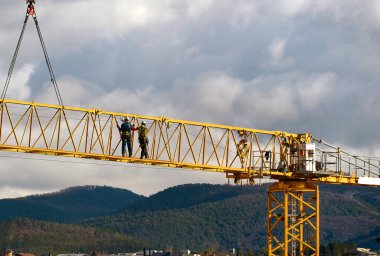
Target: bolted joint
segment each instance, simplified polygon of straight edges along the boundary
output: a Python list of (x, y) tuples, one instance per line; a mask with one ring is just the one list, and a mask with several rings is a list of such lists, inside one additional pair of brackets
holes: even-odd
[(103, 112), (99, 109), (93, 109), (93, 113), (97, 115), (101, 114)]

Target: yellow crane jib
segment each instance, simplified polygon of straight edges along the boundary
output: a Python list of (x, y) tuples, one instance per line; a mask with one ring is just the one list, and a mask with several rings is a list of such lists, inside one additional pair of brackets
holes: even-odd
[[(255, 184), (255, 179), (270, 178), (279, 181), (270, 186), (268, 193), (267, 238), (269, 256), (280, 255), (304, 255), (319, 256), (319, 187), (314, 183), (324, 183), (375, 186), (380, 186), (380, 166), (377, 159), (352, 155), (321, 140), (315, 139), (308, 133), (299, 134), (282, 131), (271, 131), (224, 125), (172, 119), (165, 117), (157, 117), (65, 106), (60, 93), (41, 33), (34, 5), (36, 0), (25, 0), (28, 5), (23, 26), (0, 99), (0, 150), (18, 152), (133, 163), (225, 173), (228, 180), (233, 179), (236, 184), (243, 184), (243, 180), (250, 184)], [(6, 99), (6, 95), (29, 16), (33, 17), (59, 105), (20, 101)], [(123, 157), (120, 151), (121, 144), (125, 146), (126, 139), (122, 140), (123, 135), (128, 139), (128, 151), (132, 151), (131, 157)], [(118, 120), (121, 119), (133, 125), (126, 124), (130, 129), (122, 132)], [(141, 147), (148, 159), (139, 159)], [(133, 145), (140, 141), (140, 148)], [(143, 124), (143, 129), (136, 129)]]
[[(228, 178), (232, 178), (236, 181), (245, 180), (251, 183), (253, 178), (259, 178), (268, 177), (283, 180), (304, 180), (331, 183), (358, 184), (359, 177), (379, 178), (379, 166), (374, 162), (351, 156), (340, 150), (331, 151), (323, 150), (320, 146), (326, 146), (324, 142), (316, 140), (312, 142), (310, 134), (296, 134), (223, 125), (172, 119), (165, 117), (155, 117), (113, 112), (96, 109), (89, 109), (12, 100), (3, 100), (0, 109), (0, 150), (4, 150), (77, 157), (112, 161), (141, 163), (164, 166), (186, 168), (209, 171), (224, 172)], [(138, 127), (143, 120), (147, 123), (149, 142), (150, 140), (149, 154), (150, 158), (146, 160), (140, 160), (138, 156), (140, 148), (135, 145), (132, 158), (122, 157), (120, 151), (120, 139), (116, 124), (121, 117), (130, 117), (131, 123)], [(137, 144), (137, 139), (131, 142)]]

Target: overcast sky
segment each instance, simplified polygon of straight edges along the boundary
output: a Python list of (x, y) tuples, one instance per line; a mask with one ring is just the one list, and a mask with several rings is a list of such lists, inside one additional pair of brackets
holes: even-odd
[[(79, 106), (131, 113), (136, 113), (265, 129), (282, 130), (298, 133), (310, 132), (316, 137), (362, 154), (379, 155), (380, 135), (379, 131), (380, 121), (380, 0), (374, 0), (116, 0), (37, 0), (37, 14), (65, 105)], [(76, 160), (58, 158), (64, 162), (16, 159), (3, 156), (26, 157), (18, 154), (0, 153), (1, 161), (0, 198), (52, 191), (75, 185), (97, 184), (126, 188), (146, 196), (173, 185), (196, 182), (225, 183), (224, 174), (210, 174), (173, 170), (138, 168), (129, 165), (119, 166), (95, 165), (91, 162), (80, 163)], [(31, 21), (27, 29), (7, 98), (56, 103), (36, 31)], [(23, 0), (2, 0), (0, 20), (0, 81), (4, 81), (22, 25), (26, 6)]]

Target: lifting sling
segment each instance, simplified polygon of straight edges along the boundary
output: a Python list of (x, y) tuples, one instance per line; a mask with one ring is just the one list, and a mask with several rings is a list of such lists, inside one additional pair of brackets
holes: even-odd
[(26, 25), (31, 15), (33, 17), (38, 34), (43, 51), (45, 59), (50, 75), (51, 81), (53, 85), (58, 101), (59, 105), (63, 107), (63, 101), (55, 77), (50, 61), (47, 51), (38, 22), (34, 4), (36, 2), (33, 0), (27, 0), (28, 7), (27, 8), (23, 26), (12, 60), (8, 72), (7, 77), (1, 96), (1, 103), (2, 105), (8, 90), (14, 67), (16, 63), (17, 58), (23, 37), (25, 31)]

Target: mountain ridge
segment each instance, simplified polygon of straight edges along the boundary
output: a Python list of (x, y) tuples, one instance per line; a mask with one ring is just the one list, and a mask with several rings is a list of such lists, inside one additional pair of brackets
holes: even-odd
[[(265, 184), (261, 186), (235, 186), (200, 184), (185, 184), (166, 189), (148, 197), (138, 196), (127, 204), (118, 204), (119, 208), (111, 213), (101, 216), (91, 216), (86, 219), (82, 219), (73, 226), (98, 229), (128, 237), (134, 237), (151, 245), (155, 248), (164, 249), (170, 247), (179, 249), (188, 248), (193, 250), (212, 249), (226, 249), (233, 248), (258, 250), (266, 246), (266, 237), (267, 191), (270, 184)], [(358, 246), (379, 249), (379, 245), (375, 243), (375, 237), (380, 237), (380, 188), (370, 188), (346, 186), (336, 186), (321, 184), (320, 189), (321, 235), (321, 242), (325, 244), (335, 241), (356, 242)], [(119, 189), (88, 186), (84, 188), (70, 188), (56, 195), (39, 195), (32, 203), (38, 203), (42, 205), (35, 214), (42, 215), (50, 221), (55, 221), (55, 216), (45, 216), (44, 210), (46, 198), (64, 200), (72, 193), (78, 196), (69, 200), (77, 200), (83, 189), (90, 193), (94, 193), (91, 199), (104, 198), (110, 198), (109, 190), (120, 191), (123, 196), (125, 191)], [(61, 214), (59, 206), (56, 214)], [(101, 199), (99, 202), (109, 203)]]
[(128, 190), (103, 186), (89, 186), (73, 187), (46, 194), (32, 195), (24, 197), (12, 199), (0, 199), (0, 220), (4, 220), (19, 217), (23, 217), (41, 220), (53, 221), (65, 223), (71, 223), (80, 221), (88, 218), (107, 215), (126, 207), (132, 203), (145, 197), (138, 195)]
[[(266, 223), (267, 191), (269, 184), (259, 187), (248, 187), (199, 184), (177, 186), (158, 193), (142, 200), (133, 203), (129, 209), (125, 209), (111, 215), (84, 221), (84, 225), (107, 228), (126, 234), (135, 235), (139, 233), (142, 238), (157, 246), (164, 246), (171, 242), (174, 247), (189, 247), (201, 249), (197, 246), (206, 247), (227, 248), (231, 247), (244, 248), (258, 248), (265, 247), (266, 235)], [(380, 188), (362, 188), (342, 186), (322, 185), (320, 199), (321, 219), (321, 241), (326, 244), (333, 241), (361, 241), (361, 236), (369, 236), (376, 226), (380, 226), (380, 207), (376, 204), (376, 200), (368, 200), (372, 198), (377, 198)], [(181, 195), (186, 194), (189, 189), (199, 190), (191, 193), (202, 195), (202, 199), (196, 200), (191, 199), (188, 204), (175, 202), (182, 199)], [(151, 232), (140, 231), (145, 227), (149, 227)], [(154, 207), (159, 203), (152, 201), (159, 198), (160, 207)], [(260, 242), (255, 238), (259, 233), (261, 237)], [(230, 189), (234, 190), (232, 194), (225, 192)], [(375, 230), (373, 236), (380, 235)], [(362, 246), (369, 244), (363, 240)], [(187, 237), (181, 240), (177, 237)], [(207, 190), (212, 191), (208, 196)], [(160, 236), (154, 235), (159, 232)]]
[(56, 254), (67, 252), (85, 252), (89, 254), (94, 250), (99, 251), (118, 252), (128, 250), (137, 250), (150, 246), (147, 242), (134, 237), (103, 229), (88, 227), (82, 227), (77, 225), (69, 224), (55, 223), (24, 218), (17, 218), (17, 219), (2, 221), (0, 223), (0, 242), (1, 246), (11, 248), (16, 251), (32, 252), (38, 255), (51, 253)]

